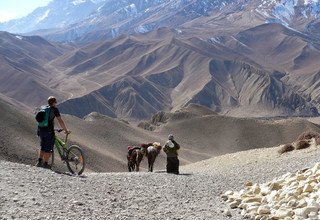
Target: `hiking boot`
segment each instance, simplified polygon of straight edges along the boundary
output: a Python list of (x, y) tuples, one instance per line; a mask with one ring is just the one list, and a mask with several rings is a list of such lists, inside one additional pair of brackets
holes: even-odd
[(42, 159), (38, 159), (38, 161), (35, 166), (38, 167), (42, 167), (43, 166), (43, 162)]
[(42, 167), (42, 162), (38, 161), (35, 166), (38, 167)]
[(42, 167), (46, 169), (51, 169), (51, 166), (46, 162), (45, 162)]

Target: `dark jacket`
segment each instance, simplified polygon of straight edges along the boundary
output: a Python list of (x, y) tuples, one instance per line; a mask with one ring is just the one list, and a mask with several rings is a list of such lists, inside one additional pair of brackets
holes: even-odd
[(170, 146), (170, 139), (165, 145), (163, 151), (164, 149), (164, 151), (167, 155), (167, 157), (177, 157), (178, 155), (178, 150), (180, 149), (180, 145), (176, 142), (177, 141), (171, 140), (174, 145), (174, 146), (172, 149)]

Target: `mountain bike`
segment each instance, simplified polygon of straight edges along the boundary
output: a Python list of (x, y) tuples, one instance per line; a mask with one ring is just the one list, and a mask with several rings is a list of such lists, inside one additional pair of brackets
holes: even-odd
[[(85, 159), (83, 151), (79, 146), (75, 145), (68, 146), (68, 137), (70, 133), (69, 131), (67, 134), (66, 132), (66, 136), (64, 141), (60, 138), (56, 136), (55, 137), (55, 147), (57, 150), (58, 154), (63, 162), (65, 162), (67, 166), (69, 171), (73, 174), (81, 175), (83, 172), (85, 168)], [(54, 164), (54, 154), (53, 152), (52, 157), (50, 162), (51, 168)], [(55, 129), (56, 132), (60, 133), (64, 130), (62, 129)]]

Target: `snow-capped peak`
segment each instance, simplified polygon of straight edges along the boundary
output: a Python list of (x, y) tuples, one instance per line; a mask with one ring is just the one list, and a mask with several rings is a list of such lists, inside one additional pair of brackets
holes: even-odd
[(115, 37), (126, 32), (134, 32), (145, 33), (162, 26), (166, 26), (177, 28), (182, 24), (196, 18), (209, 16), (217, 11), (228, 14), (240, 11), (246, 11), (256, 13), (263, 18), (266, 23), (275, 22), (283, 24), (289, 27), (294, 27), (298, 21), (307, 23), (320, 18), (320, 0), (191, 0), (100, 0), (55, 0), (45, 7), (41, 7), (28, 16), (19, 20), (0, 25), (0, 30), (4, 30), (17, 33), (24, 33), (44, 29), (57, 28), (66, 30), (65, 36), (60, 37), (64, 40), (77, 39), (79, 36), (95, 30), (95, 28), (100, 29), (106, 32), (107, 37)]
[(267, 18), (267, 22), (278, 22), (284, 25), (288, 26), (293, 20), (299, 16), (303, 15), (306, 19), (313, 19), (319, 17), (320, 9), (320, 4), (319, 0), (302, 0), (304, 1), (298, 0), (262, 0), (260, 4), (256, 9), (256, 11), (263, 15)]

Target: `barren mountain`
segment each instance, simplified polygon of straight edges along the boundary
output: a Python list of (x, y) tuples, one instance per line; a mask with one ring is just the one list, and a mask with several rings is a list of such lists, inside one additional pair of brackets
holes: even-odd
[(258, 64), (264, 69), (275, 73), (286, 85), (290, 87), (305, 99), (310, 101), (310, 102), (319, 109), (319, 66), (316, 60), (320, 59), (320, 46), (319, 41), (309, 36), (302, 33), (277, 24), (270, 24), (266, 25), (263, 25), (240, 32), (233, 37), (218, 37), (211, 40), (215, 44), (222, 44), (239, 53)]
[[(164, 28), (142, 36), (122, 36), (117, 39), (104, 43), (87, 46), (58, 59), (56, 65), (62, 61), (62, 65), (72, 67), (67, 70), (66, 74), (76, 77), (81, 75), (100, 84), (100, 88), (84, 96), (64, 102), (61, 106), (67, 113), (82, 117), (91, 112), (95, 111), (112, 116), (141, 119), (149, 118), (159, 110), (177, 110), (191, 103), (201, 104), (221, 113), (240, 116), (268, 116), (291, 115), (316, 115), (319, 107), (317, 86), (310, 87), (308, 91), (301, 91), (301, 79), (292, 82), (297, 76), (306, 75), (311, 77), (318, 72), (318, 65), (315, 57), (320, 56), (318, 44), (304, 35), (277, 24), (267, 24), (243, 31), (233, 36), (223, 36), (206, 40), (199, 38), (186, 38), (169, 29)], [(84, 106), (79, 110), (74, 107), (78, 105)], [(313, 80), (309, 83), (317, 83)], [(272, 38), (265, 37), (272, 35)]]
[[(144, 35), (128, 36), (124, 35), (114, 40), (94, 43), (80, 48), (72, 46), (53, 44), (38, 37), (24, 37), (2, 33), (7, 40), (2, 42), (4, 65), (3, 84), (1, 92), (5, 95), (33, 108), (41, 103), (47, 96), (54, 94), (61, 100), (67, 100), (59, 106), (67, 113), (81, 117), (95, 111), (113, 117), (125, 118), (131, 120), (147, 119), (160, 110), (174, 111), (193, 103), (200, 104), (220, 113), (238, 116), (313, 116), (318, 114), (319, 105), (318, 66), (316, 57), (320, 58), (319, 43), (306, 35), (277, 24), (267, 24), (248, 29), (231, 36), (223, 36), (207, 39), (188, 36), (167, 28), (162, 28)], [(12, 84), (20, 84), (17, 89), (12, 90)], [(20, 56), (23, 61), (17, 62)]]
[(62, 55), (68, 47), (54, 44), (49, 42), (38, 36), (27, 36), (15, 35), (4, 32), (0, 32), (0, 62), (1, 66), (0, 85), (0, 93), (14, 99), (19, 102), (27, 105), (32, 108), (37, 105), (38, 105), (51, 94), (61, 97), (66, 97), (63, 94), (48, 86), (49, 80), (53, 75), (45, 66), (45, 64)]
[[(320, 44), (318, 36), (312, 27), (317, 26), (318, 2), (288, 1), (180, 1), (153, 1), (128, 0), (119, 2), (99, 1), (65, 1), (68, 11), (88, 4), (100, 7), (71, 26), (67, 25), (59, 31), (76, 32), (77, 28), (84, 27), (91, 29), (82, 31), (77, 45), (56, 44), (37, 37), (26, 37), (3, 33), (2, 50), (2, 72), (0, 92), (9, 98), (31, 108), (42, 104), (48, 95), (56, 95), (62, 103), (60, 107), (67, 113), (82, 117), (95, 111), (109, 116), (133, 120), (148, 119), (159, 111), (176, 111), (192, 103), (203, 105), (220, 114), (244, 117), (297, 116), (317, 116), (320, 108), (319, 73)], [(56, 7), (57, 2), (53, 1), (47, 8)], [(110, 27), (111, 36), (107, 36), (106, 26)], [(92, 40), (86, 38), (90, 35), (95, 36)]]

